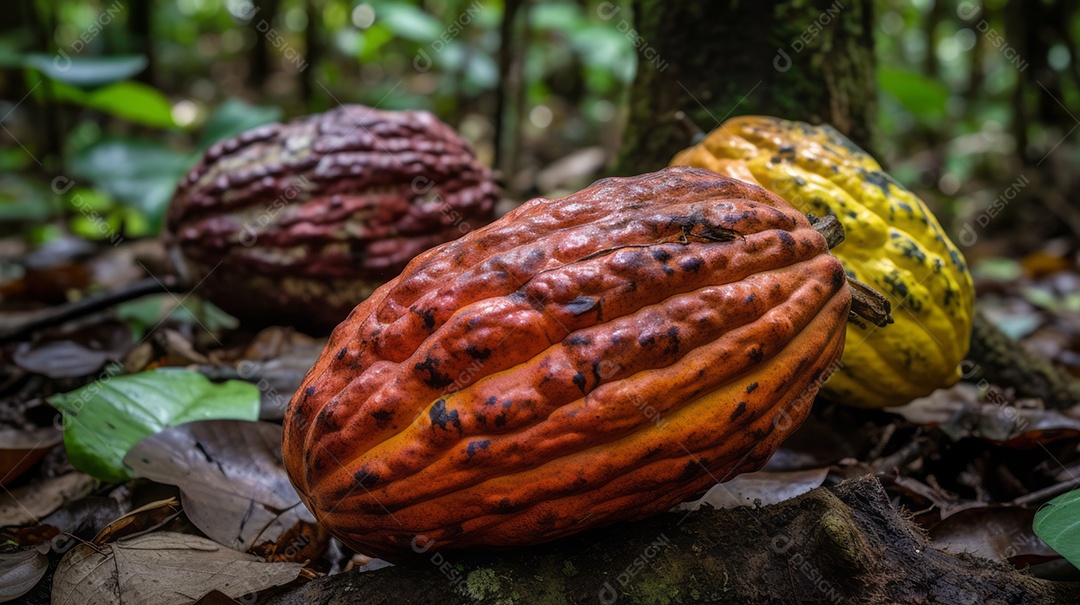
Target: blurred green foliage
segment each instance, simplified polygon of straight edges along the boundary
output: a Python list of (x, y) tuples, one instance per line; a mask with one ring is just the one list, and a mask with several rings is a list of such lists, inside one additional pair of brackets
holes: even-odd
[[(257, 125), (353, 101), (384, 108), (431, 109), (474, 142), (483, 161), (493, 162), (496, 106), (505, 104), (500, 166), (514, 196), (539, 193), (518, 180), (583, 147), (597, 146), (613, 154), (637, 57), (632, 39), (609, 18), (612, 4), (589, 0), (561, 0), (520, 4), (521, 22), (510, 31), (518, 56), (510, 63), (508, 96), (500, 97), (499, 51), (504, 4), (501, 0), (176, 0), (136, 3), (129, 0), (23, 0), (0, 28), (0, 171), (0, 230), (11, 234), (51, 220), (88, 239), (108, 239), (107, 232), (135, 238), (157, 232), (175, 183), (211, 143)], [(883, 158), (900, 180), (960, 215), (973, 214), (1000, 190), (1002, 177), (1038, 160), (1075, 125), (1068, 107), (1080, 107), (1080, 76), (1074, 43), (1080, 26), (1074, 9), (1047, 2), (940, 0), (878, 0), (875, 8)], [(630, 20), (630, 2), (615, 2), (623, 18)], [(87, 217), (87, 208), (104, 218), (110, 229)], [(1075, 162), (1075, 144), (1060, 152)], [(1023, 17), (1047, 17), (1035, 23)]]

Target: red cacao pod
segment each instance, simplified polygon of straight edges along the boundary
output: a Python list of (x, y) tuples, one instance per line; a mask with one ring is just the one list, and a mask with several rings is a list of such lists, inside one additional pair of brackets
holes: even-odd
[(265, 125), (214, 145), (179, 184), (165, 221), (172, 259), (181, 277), (226, 311), (250, 323), (295, 325), (317, 332), (329, 332), (361, 300), (397, 273), (418, 253), (491, 221), (498, 192), (488, 169), (478, 162), (466, 141), (426, 111), (381, 111), (353, 104), (283, 124)]
[(488, 226), (419, 255), (395, 278), (358, 306), (337, 329), (290, 404), (284, 423), (284, 463), (304, 502), (332, 532), (359, 551), (392, 559), (407, 557), (411, 549), (510, 546), (543, 542), (588, 528), (662, 512), (739, 473), (759, 468), (808, 413), (814, 394), (841, 354), (850, 299), (843, 267), (804, 216), (762, 188), (699, 169), (673, 167), (650, 175), (602, 180), (576, 194), (556, 200), (534, 199)]

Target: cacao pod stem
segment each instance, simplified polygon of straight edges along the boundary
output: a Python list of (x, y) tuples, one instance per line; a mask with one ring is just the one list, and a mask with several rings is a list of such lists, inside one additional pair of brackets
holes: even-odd
[[(884, 327), (894, 322), (891, 316), (891, 303), (887, 298), (868, 285), (849, 276), (848, 281), (852, 301), (851, 306), (852, 319), (859, 317), (867, 320), (880, 327)], [(843, 226), (834, 215), (829, 215), (819, 218), (811, 214), (806, 215), (814, 229), (825, 237), (829, 250), (843, 242), (845, 237)]]

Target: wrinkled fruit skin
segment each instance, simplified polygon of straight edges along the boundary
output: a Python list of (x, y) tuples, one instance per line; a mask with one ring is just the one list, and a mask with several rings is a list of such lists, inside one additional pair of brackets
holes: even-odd
[(737, 474), (759, 468), (807, 415), (815, 392), (841, 354), (850, 298), (843, 269), (803, 215), (761, 188), (698, 169), (676, 168), (642, 176), (601, 180), (577, 194), (556, 200), (534, 199), (490, 225), (419, 255), (400, 276), (379, 289), (340, 325), (291, 402), (284, 423), (283, 452), (286, 467), (304, 502), (331, 531), (358, 551), (395, 560), (430, 548), (505, 547), (543, 542), (590, 528), (662, 512)]
[(885, 294), (892, 304), (894, 324), (882, 329), (860, 319), (850, 322), (841, 367), (822, 388), (823, 394), (839, 402), (865, 407), (898, 406), (960, 380), (960, 364), (968, 351), (973, 320), (974, 287), (964, 259), (924, 203), (884, 172), (876, 161), (832, 128), (768, 117), (746, 116), (729, 119), (699, 144), (676, 155), (671, 164), (697, 166), (760, 185), (784, 198), (802, 213), (835, 214), (845, 229), (845, 241), (831, 251), (842, 261), (848, 274)]
[(488, 170), (478, 162), (466, 141), (426, 111), (389, 112), (352, 104), (283, 124), (264, 125), (212, 146), (179, 185), (165, 219), (172, 259), (183, 279), (226, 311), (250, 323), (295, 325), (316, 332), (328, 333), (355, 305), (398, 272), (418, 253), (491, 221), (499, 193)]

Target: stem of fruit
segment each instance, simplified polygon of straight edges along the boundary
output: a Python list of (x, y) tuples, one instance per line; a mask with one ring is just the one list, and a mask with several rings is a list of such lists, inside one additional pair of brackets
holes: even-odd
[[(891, 317), (891, 303), (886, 297), (868, 285), (848, 275), (848, 284), (851, 295), (851, 319), (861, 318), (883, 328), (894, 321)], [(825, 237), (829, 250), (843, 242), (845, 236), (842, 224), (832, 214), (819, 218), (809, 214), (807, 216), (814, 228)]]

